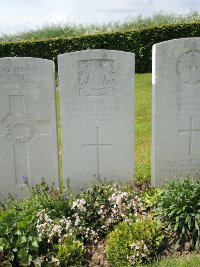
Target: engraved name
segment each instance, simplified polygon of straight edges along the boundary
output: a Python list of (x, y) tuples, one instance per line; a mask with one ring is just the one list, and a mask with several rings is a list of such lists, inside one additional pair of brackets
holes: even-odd
[(195, 159), (191, 158), (189, 159), (183, 159), (179, 160), (177, 159), (167, 160), (163, 160), (162, 164), (161, 165), (160, 172), (165, 173), (167, 173), (173, 177), (185, 178), (187, 176), (192, 176), (195, 178), (200, 177), (200, 159)]
[(200, 112), (200, 88), (198, 87), (193, 87), (189, 90), (186, 88), (174, 89), (168, 90), (165, 96), (161, 102), (160, 103), (167, 111), (172, 112), (191, 112), (196, 113)]
[(114, 122), (114, 121), (118, 122), (120, 121), (120, 117), (119, 115), (122, 108), (122, 106), (118, 103), (111, 102), (108, 106), (108, 103), (97, 104), (96, 102), (92, 103), (82, 103), (78, 101), (74, 101), (70, 107), (68, 107), (68, 114), (72, 117), (80, 118), (83, 122), (95, 121), (108, 122), (106, 121)]
[(19, 67), (17, 66), (13, 67), (9, 66), (10, 67), (0, 67), (0, 90), (3, 91), (10, 91), (12, 92), (18, 90), (26, 92), (27, 91), (32, 90), (36, 91), (40, 91), (45, 88), (45, 86), (44, 81), (40, 80), (40, 78), (38, 78), (38, 74), (40, 70), (38, 66), (23, 67)]

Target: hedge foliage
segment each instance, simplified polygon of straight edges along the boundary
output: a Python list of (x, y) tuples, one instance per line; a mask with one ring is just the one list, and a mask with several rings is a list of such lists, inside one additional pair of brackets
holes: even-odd
[(137, 30), (120, 32), (104, 33), (85, 36), (77, 38), (57, 38), (37, 41), (9, 42), (0, 43), (0, 57), (8, 57), (19, 56), (36, 57), (54, 60), (57, 64), (57, 55), (62, 53), (78, 51), (89, 49), (100, 49), (119, 50), (136, 53), (136, 72), (139, 73), (151, 72), (152, 45), (156, 43), (172, 39), (191, 37), (196, 37), (200, 36), (200, 23), (195, 23), (188, 23), (184, 24), (168, 25), (160, 27), (154, 27)]

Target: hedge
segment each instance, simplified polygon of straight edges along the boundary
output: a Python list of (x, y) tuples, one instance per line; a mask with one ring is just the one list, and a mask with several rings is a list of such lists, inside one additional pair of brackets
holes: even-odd
[(196, 37), (200, 36), (200, 23), (188, 23), (184, 24), (168, 25), (160, 27), (156, 27), (146, 28), (138, 30), (97, 34), (74, 38), (56, 38), (44, 40), (34, 41), (6, 42), (0, 43), (0, 57), (21, 56), (45, 58), (54, 60), (57, 65), (57, 55), (63, 53), (83, 50), (88, 49), (99, 49), (120, 50), (136, 53), (136, 72), (139, 73), (151, 72), (151, 67), (152, 45), (156, 43), (172, 39), (191, 37)]

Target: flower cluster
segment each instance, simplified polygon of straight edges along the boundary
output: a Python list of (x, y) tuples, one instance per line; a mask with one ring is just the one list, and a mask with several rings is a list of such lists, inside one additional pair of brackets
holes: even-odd
[(77, 209), (83, 212), (87, 211), (86, 210), (85, 203), (86, 205), (86, 200), (84, 199), (77, 199), (77, 200), (73, 202), (72, 207), (72, 209)]
[(130, 245), (130, 255), (127, 256), (127, 259), (129, 263), (133, 266), (137, 264), (141, 263), (147, 260), (148, 260), (149, 253), (150, 253), (147, 246), (144, 242), (143, 240), (139, 240)]
[(74, 233), (87, 243), (95, 243), (107, 234), (114, 226), (120, 222), (128, 222), (143, 212), (143, 208), (141, 199), (137, 195), (132, 192), (127, 192), (117, 185), (113, 185), (112, 189), (108, 186), (102, 191), (95, 193), (95, 191), (81, 195), (71, 203), (71, 216), (66, 218), (64, 216), (62, 219), (52, 220), (44, 210), (38, 213), (37, 231), (38, 231), (40, 238), (46, 237), (48, 243), (56, 240), (59, 244), (70, 234)]
[(106, 223), (105, 223), (107, 227), (112, 224), (114, 224), (123, 221), (128, 221), (130, 220), (130, 216), (137, 216), (139, 212), (140, 213), (141, 213), (143, 209), (141, 199), (137, 196), (133, 196), (123, 191), (117, 191), (117, 190), (108, 198), (111, 209), (110, 216), (106, 221)]
[(72, 223), (70, 219), (71, 218), (66, 218), (64, 217), (56, 221), (51, 219), (44, 209), (37, 214), (38, 221), (37, 219), (37, 222), (36, 227), (39, 237), (43, 239), (44, 238), (46, 238), (48, 243), (53, 242), (56, 240), (59, 243), (61, 243), (67, 236), (72, 235), (73, 232)]

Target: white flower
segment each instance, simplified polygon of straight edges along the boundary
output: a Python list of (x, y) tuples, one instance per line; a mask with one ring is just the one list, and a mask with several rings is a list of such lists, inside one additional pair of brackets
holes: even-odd
[(80, 211), (86, 211), (86, 208), (84, 206), (86, 203), (85, 199), (77, 199), (77, 200), (73, 202), (72, 207), (72, 209), (78, 208)]
[(60, 263), (58, 259), (53, 256), (52, 255), (51, 262), (52, 263), (56, 263), (56, 265), (59, 265)]

